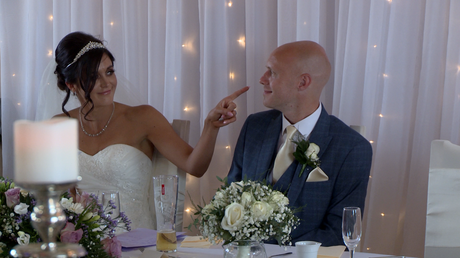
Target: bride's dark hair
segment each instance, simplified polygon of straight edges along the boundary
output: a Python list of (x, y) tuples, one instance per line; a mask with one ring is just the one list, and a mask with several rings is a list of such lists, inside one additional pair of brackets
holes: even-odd
[(72, 32), (64, 37), (59, 43), (55, 51), (55, 60), (57, 64), (56, 68), (54, 72), (57, 76), (57, 85), (59, 89), (66, 92), (65, 98), (62, 103), (62, 110), (66, 115), (70, 117), (70, 115), (65, 107), (70, 97), (70, 90), (65, 83), (78, 84), (84, 90), (86, 102), (82, 106), (82, 108), (89, 104), (92, 105), (89, 111), (85, 114), (85, 118), (93, 110), (94, 106), (90, 94), (93, 89), (97, 79), (100, 62), (104, 53), (108, 55), (113, 64), (115, 59), (111, 53), (105, 48), (97, 47), (90, 50), (81, 55), (74, 63), (74, 60), (77, 55), (90, 41), (102, 44), (102, 41), (89, 34), (81, 32)]

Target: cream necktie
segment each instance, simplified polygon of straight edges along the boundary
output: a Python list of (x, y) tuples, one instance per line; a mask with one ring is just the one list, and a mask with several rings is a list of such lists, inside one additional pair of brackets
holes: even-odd
[(286, 137), (285, 141), (283, 145), (276, 156), (273, 171), (273, 183), (276, 183), (286, 170), (291, 164), (294, 160), (293, 151), (292, 145), (293, 147), (292, 137), (297, 130), (294, 126), (290, 125), (291, 126), (286, 127)]

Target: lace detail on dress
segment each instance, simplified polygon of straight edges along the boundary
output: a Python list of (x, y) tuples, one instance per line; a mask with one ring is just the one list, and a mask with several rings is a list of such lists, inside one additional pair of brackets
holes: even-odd
[(125, 212), (132, 222), (131, 226), (133, 229), (140, 227), (153, 229), (153, 217), (154, 211), (150, 211), (148, 200), (149, 185), (153, 175), (152, 166), (152, 161), (141, 151), (131, 146), (123, 144), (115, 144), (104, 149), (92, 156), (80, 151), (79, 157), (80, 173), (82, 180), (78, 185), (79, 189), (89, 192), (96, 192), (104, 189), (111, 190), (118, 190), (120, 194), (121, 211)]

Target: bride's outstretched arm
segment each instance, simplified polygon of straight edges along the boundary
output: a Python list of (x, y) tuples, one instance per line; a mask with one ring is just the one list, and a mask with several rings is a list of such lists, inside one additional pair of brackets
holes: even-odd
[(191, 169), (189, 173), (200, 178), (205, 173), (209, 166), (214, 150), (219, 128), (227, 125), (236, 121), (236, 105), (233, 101), (239, 96), (247, 91), (250, 87), (244, 87), (223, 99), (217, 104), (215, 108), (210, 111), (205, 121), (203, 130), (200, 138), (192, 153), (190, 155), (187, 162), (187, 166)]
[(244, 87), (221, 100), (209, 113), (204, 123), (204, 127), (200, 138), (194, 149), (180, 138), (173, 130), (171, 126), (163, 116), (158, 111), (157, 115), (156, 124), (149, 134), (149, 139), (160, 152), (169, 160), (177, 166), (188, 173), (197, 177), (201, 177), (207, 170), (211, 161), (215, 146), (219, 128), (227, 125), (236, 121), (236, 105), (233, 101), (239, 96), (247, 91), (250, 87)]

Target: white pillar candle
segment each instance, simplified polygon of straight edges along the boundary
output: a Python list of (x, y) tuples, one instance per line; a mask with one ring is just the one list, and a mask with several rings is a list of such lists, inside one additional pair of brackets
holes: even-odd
[(38, 122), (22, 120), (14, 122), (15, 183), (32, 183), (36, 184), (49, 183), (58, 183), (75, 182), (79, 176), (78, 155), (78, 124), (76, 119), (66, 118), (52, 118), (54, 119)]

